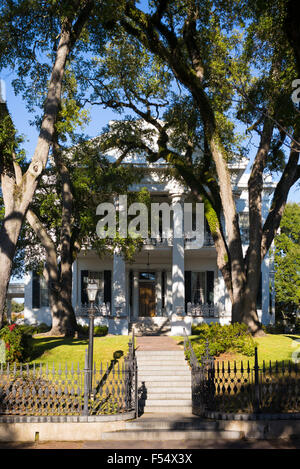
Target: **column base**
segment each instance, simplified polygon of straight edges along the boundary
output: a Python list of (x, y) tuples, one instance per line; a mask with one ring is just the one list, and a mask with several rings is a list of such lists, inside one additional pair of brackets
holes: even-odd
[(190, 316), (184, 316), (173, 313), (170, 318), (171, 322), (171, 330), (170, 335), (173, 336), (183, 336), (184, 334), (184, 328), (187, 335), (191, 335), (192, 319)]

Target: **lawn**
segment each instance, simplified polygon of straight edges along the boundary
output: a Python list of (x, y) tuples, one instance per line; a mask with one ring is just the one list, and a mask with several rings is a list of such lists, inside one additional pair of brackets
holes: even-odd
[[(286, 361), (284, 362), (293, 361), (295, 358), (300, 360), (300, 335), (282, 334), (274, 335), (276, 334), (267, 334), (263, 337), (255, 338), (258, 354), (258, 358), (259, 366), (262, 366), (263, 361), (267, 366), (271, 360), (272, 363)], [(219, 356), (217, 360), (229, 362), (240, 361), (249, 362), (250, 366), (254, 365), (254, 357), (249, 357), (234, 353), (226, 353)], [(197, 336), (190, 336), (191, 341), (197, 340)]]
[[(75, 339), (56, 337), (48, 337), (34, 336), (32, 339), (33, 350), (31, 363), (54, 364), (56, 366), (59, 364), (63, 365), (67, 364), (71, 366), (72, 362), (75, 367), (79, 363), (80, 368), (84, 369), (85, 351), (88, 347), (88, 339)], [(119, 358), (124, 356), (128, 351), (128, 346), (129, 336), (105, 336), (103, 337), (94, 337), (94, 361), (96, 365), (101, 362), (103, 364), (110, 363), (113, 358)]]
[[(55, 337), (33, 337), (32, 341), (33, 347), (33, 352), (32, 363), (65, 364), (73, 364), (77, 366), (77, 362), (83, 369), (84, 365), (85, 350), (88, 348), (88, 339), (71, 339)], [(300, 358), (300, 335), (280, 334), (279, 335), (267, 334), (266, 336), (254, 339), (257, 344), (259, 363), (261, 366), (264, 360), (268, 365), (269, 362), (293, 360), (293, 358)], [(102, 362), (103, 364), (109, 362), (114, 358), (114, 352), (118, 358), (127, 354), (128, 346), (129, 336), (105, 336), (103, 337), (94, 337), (94, 361), (96, 364)], [(251, 366), (254, 362), (254, 357), (246, 357), (242, 355), (228, 353), (218, 358), (232, 361), (239, 360), (249, 361)], [(183, 345), (183, 337), (172, 337), (178, 344)], [(196, 339), (197, 335), (190, 338)]]

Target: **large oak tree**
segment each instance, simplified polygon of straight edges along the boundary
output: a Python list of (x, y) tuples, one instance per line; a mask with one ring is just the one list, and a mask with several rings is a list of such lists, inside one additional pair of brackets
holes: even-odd
[[(253, 334), (258, 335), (261, 331), (256, 309), (256, 301), (259, 285), (259, 274), (262, 261), (267, 254), (279, 226), (290, 188), (296, 183), (299, 177), (299, 118), (297, 110), (291, 100), (291, 84), (296, 75), (296, 60), (285, 33), (286, 1), (270, 2), (261, 10), (259, 2), (230, 2), (187, 0), (174, 1), (159, 0), (152, 2), (147, 13), (133, 1), (124, 2), (124, 10), (114, 23), (110, 22), (107, 26), (121, 28), (166, 66), (189, 97), (201, 119), (204, 143), (215, 173), (214, 183), (209, 185), (202, 181), (204, 186), (209, 187), (211, 215), (209, 221), (217, 252), (218, 267), (223, 273), (232, 303), (232, 320), (246, 323)], [(238, 217), (228, 166), (230, 159), (226, 139), (228, 126), (222, 124), (229, 121), (231, 109), (235, 109), (235, 117), (257, 136), (257, 148), (252, 163), (248, 182), (249, 222), (249, 245), (244, 255)], [(206, 197), (203, 187), (193, 177), (193, 170), (188, 155), (174, 155), (166, 145), (169, 137), (165, 129), (159, 129), (159, 134), (157, 158), (164, 157), (172, 163), (193, 190)], [(268, 215), (264, 220), (262, 210), (263, 183), (265, 172), (274, 169), (280, 174)], [(225, 217), (226, 236), (221, 228), (221, 212)], [(238, 42), (235, 27), (243, 33)], [(143, 116), (149, 121), (150, 111)]]

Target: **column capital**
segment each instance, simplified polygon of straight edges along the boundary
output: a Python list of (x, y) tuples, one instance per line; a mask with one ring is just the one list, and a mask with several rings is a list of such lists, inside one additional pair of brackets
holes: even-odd
[(170, 196), (172, 200), (172, 204), (183, 202), (185, 198), (188, 195), (185, 192), (177, 191), (175, 192), (170, 193)]

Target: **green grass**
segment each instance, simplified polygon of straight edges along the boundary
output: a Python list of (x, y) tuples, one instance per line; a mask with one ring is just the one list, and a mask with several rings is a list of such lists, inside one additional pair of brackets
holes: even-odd
[[(88, 348), (88, 339), (72, 339), (56, 337), (32, 337), (33, 351), (31, 363), (66, 364), (75, 364), (79, 363), (82, 368), (84, 367), (85, 350)], [(255, 339), (258, 349), (259, 366), (265, 361), (268, 365), (270, 360), (273, 364), (277, 361), (288, 361), (293, 359), (292, 354), (296, 354), (296, 358), (300, 358), (300, 341), (300, 335), (280, 334), (276, 335), (272, 334), (267, 334), (266, 336)], [(103, 337), (94, 337), (94, 361), (96, 364), (101, 362), (104, 363), (110, 362), (114, 357), (115, 353), (118, 358), (127, 354), (128, 346), (129, 336), (105, 336)], [(254, 357), (247, 357), (242, 355), (230, 353), (224, 356), (224, 360), (237, 361), (249, 361), (250, 365), (254, 365)], [(183, 346), (183, 337), (172, 337), (179, 345)], [(191, 336), (190, 339), (197, 340), (197, 336)]]
[[(276, 361), (281, 362), (287, 362), (293, 359), (292, 354), (298, 350), (298, 358), (300, 358), (300, 341), (298, 344), (297, 340), (300, 340), (300, 335), (280, 334), (276, 335), (272, 334), (267, 334), (265, 337), (255, 338), (255, 343), (257, 347), (258, 355), (258, 362), (261, 367), (264, 361), (266, 365), (271, 361), (274, 365)], [(239, 361), (249, 362), (250, 366), (254, 365), (254, 357), (249, 357), (232, 352), (219, 357), (220, 360), (228, 361), (232, 362)], [(191, 336), (192, 339), (196, 339), (197, 336)]]
[[(83, 370), (84, 366), (85, 356), (85, 351), (88, 347), (88, 339), (75, 339), (56, 337), (40, 337), (33, 337), (32, 342), (33, 350), (31, 363), (53, 364), (58, 365), (59, 363), (62, 365), (66, 364), (71, 365), (72, 363), (77, 366), (77, 362)], [(129, 337), (127, 336), (105, 336), (103, 337), (94, 337), (94, 361), (96, 365), (101, 362), (105, 364), (115, 358), (119, 358), (127, 354)]]
[[(256, 347), (257, 345), (259, 366), (263, 365), (263, 360), (267, 365), (271, 361), (272, 363), (292, 360), (297, 357), (300, 361), (300, 335), (282, 334), (267, 334), (265, 337), (255, 338)], [(254, 365), (254, 357), (249, 357), (237, 353), (231, 352), (220, 356), (218, 359), (231, 362), (240, 361), (249, 362), (250, 365)], [(183, 345), (183, 337), (174, 337), (179, 345)], [(199, 336), (193, 335), (189, 337), (192, 343), (196, 342)]]
[(270, 360), (273, 363), (277, 361), (288, 361), (293, 359), (293, 354), (297, 354), (296, 358), (300, 358), (300, 335), (282, 334), (277, 335), (271, 334), (267, 334), (266, 336), (254, 339), (257, 344), (259, 364), (263, 362), (264, 359), (267, 364)]

